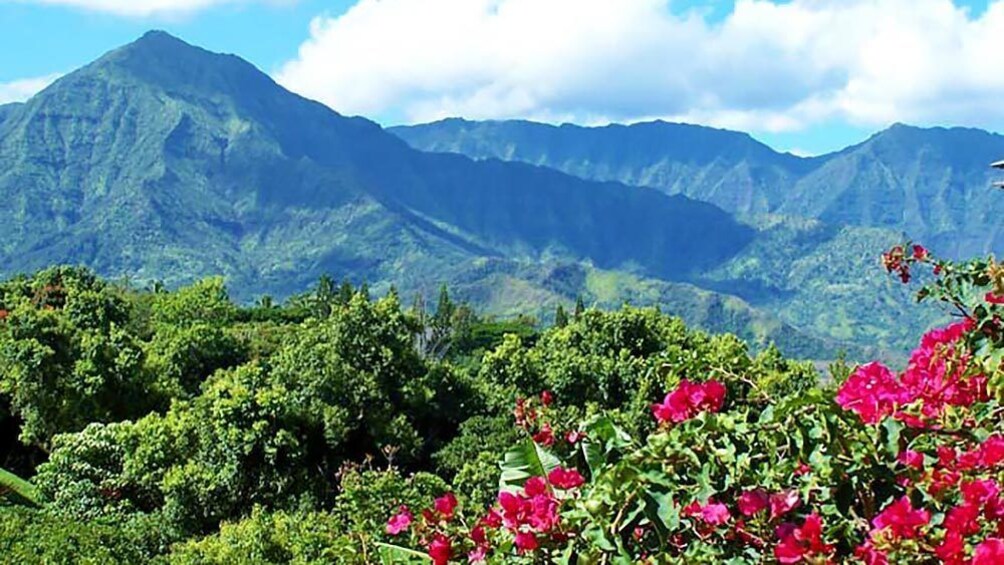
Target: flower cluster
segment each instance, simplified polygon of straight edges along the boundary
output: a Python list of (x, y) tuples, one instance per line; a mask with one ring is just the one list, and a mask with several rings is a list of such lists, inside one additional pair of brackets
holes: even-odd
[[(541, 477), (529, 478), (519, 492), (500, 492), (498, 500), (499, 509), (494, 512), (500, 513), (502, 526), (512, 534), (514, 545), (520, 553), (532, 552), (540, 547), (542, 540), (550, 537), (559, 539), (563, 537), (559, 527), (560, 519), (558, 512), (560, 502), (546, 480)], [(581, 481), (575, 481), (577, 486), (582, 484)]]
[[(539, 445), (546, 447), (554, 446), (557, 438), (562, 436), (554, 430), (551, 422), (547, 421), (548, 410), (554, 402), (553, 392), (544, 390), (538, 398), (539, 408), (532, 399), (517, 398), (515, 407), (513, 411), (516, 426), (525, 432)], [(585, 438), (585, 433), (578, 430), (569, 430), (562, 435), (567, 443), (573, 446)]]
[(421, 521), (416, 522), (415, 517), (407, 506), (400, 506), (395, 514), (388, 519), (384, 531), (390, 536), (398, 536), (414, 528), (416, 534), (425, 548), (430, 559), (437, 565), (444, 565), (448, 563), (453, 553), (453, 545), (448, 531), (455, 517), (458, 501), (454, 493), (446, 493), (434, 500), (432, 508), (423, 510), (421, 514)]
[(666, 395), (663, 403), (653, 404), (651, 408), (656, 419), (660, 424), (679, 423), (692, 418), (702, 412), (718, 412), (724, 404), (726, 389), (719, 381), (709, 381), (702, 383), (694, 383), (686, 379), (682, 379), (676, 389)]
[(904, 284), (911, 280), (910, 262), (927, 262), (930, 257), (928, 250), (922, 246), (918, 245), (907, 246), (910, 251), (909, 257), (904, 246), (895, 246), (889, 251), (882, 254), (882, 263), (886, 270), (891, 273), (896, 272)]
[(968, 407), (977, 402), (985, 402), (989, 399), (986, 377), (977, 371), (971, 371), (970, 355), (962, 342), (966, 334), (974, 329), (970, 319), (927, 332), (920, 345), (913, 353), (906, 370), (898, 377), (881, 363), (870, 363), (860, 367), (843, 383), (837, 394), (836, 401), (843, 409), (855, 412), (866, 424), (876, 424), (890, 415), (911, 426), (921, 428), (927, 426), (944, 414), (948, 406)]
[(499, 493), (497, 505), (489, 510), (468, 530), (463, 522), (456, 520), (457, 499), (451, 492), (435, 499), (432, 508), (422, 511), (419, 521), (406, 506), (401, 506), (387, 522), (385, 530), (390, 537), (398, 536), (410, 530), (435, 565), (445, 565), (460, 555), (466, 555), (468, 563), (482, 563), (487, 560), (492, 550), (503, 541), (510, 542), (520, 554), (532, 553), (548, 542), (564, 542), (566, 535), (561, 528), (560, 510), (564, 501), (585, 482), (584, 477), (575, 469), (556, 467), (545, 477), (537, 476), (529, 478), (521, 488), (513, 492), (503, 491)]

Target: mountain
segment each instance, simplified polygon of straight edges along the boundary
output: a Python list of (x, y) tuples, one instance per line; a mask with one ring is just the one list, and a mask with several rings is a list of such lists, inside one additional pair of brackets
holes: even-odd
[(821, 159), (819, 166), (795, 183), (780, 211), (816, 217), (832, 223), (896, 229), (942, 253), (956, 258), (1004, 250), (1004, 198), (1000, 192), (989, 187), (995, 175), (988, 164), (1004, 157), (1004, 136), (967, 128), (920, 128), (897, 124), (862, 143)]
[[(294, 292), (324, 271), (358, 280), (397, 282), (446, 278), (455, 267), (477, 256), (527, 260), (554, 257), (675, 280), (729, 259), (751, 241), (754, 232), (714, 206), (635, 187), (586, 181), (539, 167), (419, 152), (366, 119), (346, 117), (285, 90), (244, 60), (198, 49), (160, 31), (152, 33), (61, 79), (23, 105), (8, 110), (0, 128), (0, 198), (10, 203), (9, 220), (0, 226), (0, 256), (7, 272), (37, 268), (55, 262), (85, 263), (104, 273), (177, 282), (212, 273), (226, 273), (238, 294)], [(715, 238), (701, 237), (711, 229)]]
[(366, 119), (346, 117), (285, 90), (238, 57), (207, 52), (161, 32), (154, 32), (57, 81), (26, 103), (0, 107), (0, 199), (7, 203), (7, 219), (0, 227), (0, 276), (33, 270), (57, 263), (84, 264), (107, 276), (125, 277), (139, 284), (160, 280), (172, 286), (222, 273), (235, 297), (245, 300), (264, 294), (284, 296), (304, 290), (322, 274), (368, 282), (379, 292), (394, 285), (403, 293), (434, 293), (441, 283), (449, 283), (461, 297), (499, 314), (529, 310), (548, 317), (559, 302), (568, 306), (577, 294), (602, 306), (658, 303), (692, 323), (735, 332), (762, 346), (773, 341), (801, 355), (822, 358), (843, 345), (807, 335), (739, 299), (680, 282), (727, 263), (753, 242), (756, 231), (711, 204), (618, 183), (585, 180), (534, 165), (420, 152)]
[(772, 312), (785, 322), (813, 335), (894, 349), (906, 348), (924, 328), (947, 319), (941, 309), (912, 307), (912, 293), (891, 281), (877, 265), (878, 254), (908, 237), (921, 242), (942, 256), (960, 258), (1004, 250), (1004, 196), (988, 187), (994, 175), (987, 165), (1004, 156), (1004, 136), (966, 128), (918, 128), (897, 124), (850, 148), (811, 159), (776, 152), (745, 134), (706, 127), (660, 122), (600, 127), (554, 126), (522, 121), (473, 122), (451, 119), (429, 124), (389, 129), (418, 149), (466, 154), (472, 158), (514, 160), (547, 166), (588, 179), (614, 180), (686, 195), (722, 206), (759, 229), (754, 241), (737, 256), (689, 280), (700, 287), (738, 297), (755, 308)]
[(450, 119), (428, 124), (389, 128), (417, 149), (465, 154), (476, 159), (496, 158), (543, 165), (588, 179), (611, 180), (682, 194), (711, 203), (751, 221), (765, 214), (815, 218), (831, 224), (885, 229), (901, 232), (948, 256), (959, 257), (1004, 250), (1004, 225), (998, 221), (1004, 211), (1004, 197), (989, 188), (993, 174), (988, 164), (1004, 157), (1004, 136), (967, 128), (920, 128), (897, 124), (856, 145), (832, 154), (809, 158), (776, 152), (743, 133), (691, 125), (659, 122), (589, 128), (568, 125), (554, 126), (522, 121), (494, 121), (478, 122)]
[(732, 213), (745, 215), (773, 212), (785, 201), (786, 189), (814, 167), (814, 160), (776, 152), (744, 133), (687, 124), (656, 122), (590, 128), (567, 124), (559, 126), (523, 121), (491, 121), (477, 122), (454, 118), (428, 124), (388, 128), (414, 147), (425, 151), (459, 153), (477, 159), (497, 159), (523, 162), (548, 167), (583, 178), (653, 187), (670, 194), (681, 194), (714, 204)]

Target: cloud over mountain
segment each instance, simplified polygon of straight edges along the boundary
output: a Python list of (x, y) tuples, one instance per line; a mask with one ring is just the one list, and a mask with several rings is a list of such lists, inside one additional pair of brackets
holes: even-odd
[(6, 82), (0, 82), (0, 104), (4, 104), (14, 102), (21, 102), (29, 98), (50, 84), (58, 78), (58, 74), (22, 79)]
[(282, 68), (277, 79), (288, 87), (342, 111), (414, 123), (456, 114), (474, 118), (527, 117), (552, 121), (569, 120), (584, 123), (663, 117), (761, 131), (792, 131), (832, 119), (868, 126), (898, 121), (941, 122), (981, 125), (1004, 124), (1004, 108), (995, 103), (1004, 92), (1004, 75), (989, 68), (990, 56), (1004, 49), (1004, 2), (994, 1), (979, 17), (947, 0), (794, 0), (780, 5), (766, 0), (740, 0), (722, 21), (708, 21), (695, 11), (676, 12), (663, 0), (363, 0), (342, 15), (316, 18), (298, 56)]

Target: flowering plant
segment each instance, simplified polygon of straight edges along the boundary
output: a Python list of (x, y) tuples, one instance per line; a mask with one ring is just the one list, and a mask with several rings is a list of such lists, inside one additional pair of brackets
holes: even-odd
[(412, 544), (435, 563), (458, 562), (654, 563), (658, 562), (803, 563), (857, 562), (870, 564), (932, 562), (973, 565), (1004, 563), (1004, 423), (1002, 419), (1004, 270), (993, 258), (958, 264), (935, 259), (924, 247), (907, 243), (882, 255), (886, 268), (906, 284), (925, 266), (931, 268), (933, 281), (919, 290), (919, 300), (947, 303), (959, 320), (926, 333), (901, 372), (877, 362), (857, 366), (842, 380), (778, 396), (751, 389), (751, 379), (725, 371), (668, 381), (668, 393), (651, 406), (651, 434), (637, 440), (618, 426), (616, 414), (597, 413), (574, 428), (549, 418), (556, 396), (548, 392), (533, 400), (518, 400), (513, 415), (525, 438), (503, 457), (498, 501), (471, 521), (451, 520), (439, 509), (418, 520), (401, 508), (391, 516), (387, 532), (410, 533)]

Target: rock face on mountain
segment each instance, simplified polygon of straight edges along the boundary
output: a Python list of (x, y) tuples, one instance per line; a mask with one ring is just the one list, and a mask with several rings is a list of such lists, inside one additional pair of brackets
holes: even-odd
[(753, 231), (712, 205), (619, 184), (590, 182), (547, 169), (517, 163), (477, 162), (462, 156), (420, 153), (367, 119), (346, 117), (287, 91), (238, 57), (209, 53), (159, 31), (150, 34), (61, 79), (26, 103), (0, 109), (0, 199), (8, 203), (7, 220), (0, 225), (0, 259), (7, 274), (59, 262), (84, 263), (103, 273), (174, 283), (214, 273), (226, 274), (239, 295), (294, 292), (322, 273), (405, 286), (431, 276), (443, 281), (465, 263), (483, 256), (532, 261), (545, 257), (587, 262), (604, 269), (627, 269), (673, 281), (725, 261), (751, 242)]

